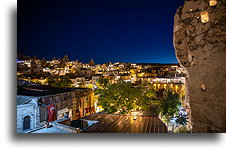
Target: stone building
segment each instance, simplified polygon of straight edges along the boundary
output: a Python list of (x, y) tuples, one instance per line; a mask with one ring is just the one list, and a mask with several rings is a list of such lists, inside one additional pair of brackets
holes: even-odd
[(31, 97), (25, 96), (21, 98), (21, 96), (17, 96), (17, 131), (18, 133), (24, 131), (31, 129), (35, 129), (39, 127), (40, 126), (36, 124), (37, 122), (38, 117), (37, 116), (38, 107), (37, 102), (35, 98), (36, 97)]
[(193, 132), (226, 132), (225, 123), (225, 62), (226, 24), (225, 26), (226, 18), (226, 0), (185, 0), (184, 5), (178, 8), (174, 18), (174, 45), (177, 58), (181, 66), (185, 67), (187, 72), (186, 81), (186, 87), (187, 91), (186, 97), (188, 104), (188, 109), (190, 116), (190, 124)]
[(27, 86), (25, 87), (19, 87), (17, 91), (17, 132), (19, 133), (24, 132), (28, 132), (43, 127), (47, 123), (48, 119), (48, 106), (54, 105), (54, 113), (56, 117), (55, 120), (58, 120), (66, 117), (72, 119), (70, 120), (75, 120), (83, 116), (88, 115), (95, 112), (94, 102), (94, 98), (92, 90), (88, 89), (82, 89), (75, 88), (77, 89), (67, 88), (53, 88), (46, 86)]

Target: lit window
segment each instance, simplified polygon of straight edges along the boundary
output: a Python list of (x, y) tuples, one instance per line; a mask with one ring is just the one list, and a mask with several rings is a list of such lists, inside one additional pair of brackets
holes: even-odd
[(217, 4), (217, 0), (209, 0), (209, 5), (211, 6), (215, 6)]
[(158, 89), (160, 89), (160, 84), (158, 84)]
[(202, 91), (206, 91), (206, 86), (205, 85), (201, 85), (201, 89)]
[(203, 23), (207, 23), (209, 20), (209, 15), (207, 11), (203, 12), (201, 12), (201, 22)]
[(156, 84), (154, 84), (154, 89), (156, 89)]
[(166, 84), (164, 84), (164, 89), (166, 89)]

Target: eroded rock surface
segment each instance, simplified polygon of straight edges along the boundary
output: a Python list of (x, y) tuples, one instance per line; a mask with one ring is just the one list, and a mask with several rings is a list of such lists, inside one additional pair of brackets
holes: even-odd
[(184, 6), (178, 8), (174, 18), (174, 45), (177, 58), (181, 66), (185, 67), (187, 71), (186, 86), (187, 91), (186, 98), (190, 106), (189, 105), (191, 123), (193, 132), (226, 132), (225, 124), (225, 105), (226, 101), (225, 92), (225, 62), (226, 26), (226, 0), (217, 0), (215, 5), (211, 6), (208, 0), (185, 0)]

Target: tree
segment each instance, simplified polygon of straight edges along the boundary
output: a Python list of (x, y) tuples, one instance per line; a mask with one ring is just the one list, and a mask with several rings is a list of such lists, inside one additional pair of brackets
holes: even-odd
[(48, 85), (52, 86), (53, 87), (63, 87), (68, 88), (66, 87), (71, 87), (72, 83), (72, 82), (68, 76), (66, 75), (62, 76), (54, 76), (47, 78), (47, 81)]
[(118, 82), (120, 83), (110, 85), (106, 85), (102, 88), (95, 90), (95, 94), (99, 96), (98, 102), (104, 109), (107, 113), (113, 113), (118, 112), (122, 114), (130, 113), (133, 110), (139, 109), (148, 110), (151, 104), (150, 100), (142, 89), (138, 87), (133, 87), (132, 83), (127, 83), (123, 81)]
[(163, 118), (167, 124), (167, 127), (170, 121), (174, 116), (178, 115), (179, 111), (179, 106), (180, 108), (181, 104), (179, 97), (179, 94), (170, 89), (163, 91), (163, 98), (160, 99), (160, 105), (158, 109), (159, 113), (161, 113), (161, 114)]
[(60, 87), (71, 87), (72, 83), (73, 84), (69, 77), (66, 75), (60, 77), (60, 82), (59, 80)]
[[(186, 125), (187, 124), (187, 120), (188, 118), (187, 114), (183, 113), (184, 112), (179, 112), (177, 116), (176, 117), (176, 121), (175, 119), (177, 126), (182, 125)], [(176, 127), (175, 126), (175, 128), (176, 128)]]
[(109, 84), (109, 80), (105, 78), (101, 77), (100, 77), (97, 82), (97, 86), (100, 88), (108, 87), (106, 86)]

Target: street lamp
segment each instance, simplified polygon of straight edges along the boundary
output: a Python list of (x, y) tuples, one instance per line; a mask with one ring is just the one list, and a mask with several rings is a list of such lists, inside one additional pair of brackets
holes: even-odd
[(132, 112), (133, 118), (133, 120), (136, 120), (137, 118), (137, 114), (138, 116), (139, 112)]

